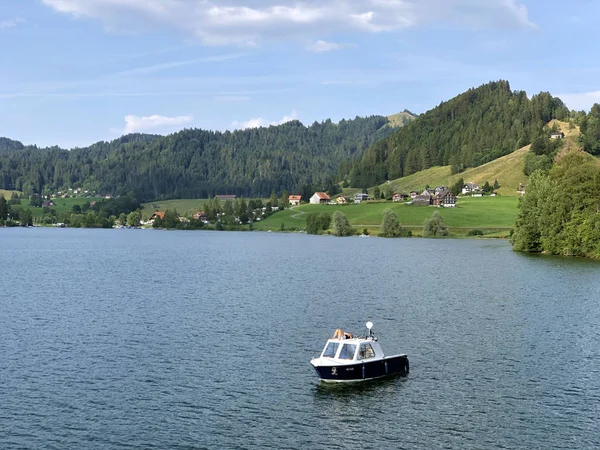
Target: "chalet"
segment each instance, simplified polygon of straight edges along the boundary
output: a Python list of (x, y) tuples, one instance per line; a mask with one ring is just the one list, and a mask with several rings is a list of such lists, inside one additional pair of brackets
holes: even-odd
[(436, 194), (436, 195), (433, 199), (433, 205), (437, 207), (456, 207), (456, 196), (452, 194), (449, 190), (445, 189)]
[(392, 199), (394, 202), (398, 202), (402, 200), (402, 196), (400, 194), (396, 193), (395, 193), (392, 198)]
[(553, 132), (550, 134), (550, 138), (553, 139), (563, 139), (565, 136), (566, 135), (562, 132)]
[(345, 196), (340, 196), (336, 198), (336, 203), (339, 204), (347, 204), (349, 200), (349, 198)]
[(330, 198), (326, 193), (322, 192), (315, 192), (315, 193), (310, 199), (310, 203), (313, 204), (324, 204), (328, 203), (331, 199)]
[(368, 194), (362, 193), (356, 193), (354, 196), (354, 202), (357, 204), (361, 203), (363, 201), (371, 200), (371, 198), (369, 198)]
[(414, 205), (421, 206), (428, 206), (432, 204), (433, 202), (433, 197), (427, 188), (421, 194), (416, 196), (413, 200), (412, 204)]
[(42, 203), (42, 207), (54, 207), (55, 205), (55, 203), (54, 202), (50, 200), (51, 201), (45, 201)]
[(300, 204), (302, 197), (301, 195), (289, 195), (289, 204), (292, 206), (297, 206)]
[(439, 186), (435, 187), (433, 195), (437, 196), (440, 192), (448, 190), (447, 187), (442, 185), (443, 186)]
[(193, 216), (194, 219), (206, 223), (208, 222), (208, 217), (206, 213), (204, 212), (196, 212)]
[(164, 219), (165, 213), (166, 212), (156, 212), (150, 217), (149, 222), (151, 224), (153, 223), (155, 219), (160, 218), (161, 220)]
[(517, 190), (517, 194), (518, 196), (522, 196), (525, 195), (525, 185), (521, 183), (520, 182), (519, 187)]
[(235, 195), (216, 195), (215, 198), (220, 201), (231, 201), (235, 200), (237, 196)]
[(410, 198), (414, 200), (418, 195), (418, 192), (414, 191), (411, 191), (409, 194)]
[(464, 195), (468, 195), (478, 193), (482, 190), (481, 189), (479, 185), (475, 183), (471, 182), (464, 185), (462, 190), (462, 194)]

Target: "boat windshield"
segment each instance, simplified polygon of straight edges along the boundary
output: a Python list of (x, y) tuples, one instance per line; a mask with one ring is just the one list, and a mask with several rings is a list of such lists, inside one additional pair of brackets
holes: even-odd
[(339, 346), (339, 343), (331, 342), (329, 342), (323, 352), (323, 357), (325, 357), (334, 358)]
[(358, 360), (368, 359), (374, 357), (375, 353), (370, 343), (362, 343), (360, 347), (358, 356)]
[(340, 352), (339, 359), (341, 359), (352, 360), (356, 351), (356, 345), (354, 344), (344, 344)]

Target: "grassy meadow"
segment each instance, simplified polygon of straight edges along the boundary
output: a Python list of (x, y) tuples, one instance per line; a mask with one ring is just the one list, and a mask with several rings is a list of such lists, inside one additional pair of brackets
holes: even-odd
[(439, 211), (454, 235), (467, 234), (470, 229), (479, 229), (488, 234), (496, 234), (500, 236), (506, 236), (514, 225), (516, 217), (518, 198), (510, 196), (502, 196), (490, 197), (474, 197), (458, 198), (457, 208), (439, 208), (407, 205), (403, 203), (381, 202), (367, 202), (356, 205), (304, 205), (277, 213), (261, 222), (254, 224), (254, 229), (278, 231), (283, 223), (285, 229), (303, 229), (306, 225), (306, 217), (308, 213), (323, 212), (332, 214), (338, 210), (342, 211), (348, 219), (351, 225), (361, 231), (365, 228), (376, 235), (382, 220), (382, 214), (385, 209), (391, 209), (397, 214), (402, 225), (411, 230), (418, 236), (422, 231), (423, 222), (430, 217), (435, 210)]
[[(204, 204), (209, 201), (206, 199), (180, 199), (176, 200), (163, 200), (145, 203), (142, 204), (142, 216), (148, 218), (156, 211), (176, 210), (180, 215), (192, 214), (203, 210)], [(158, 208), (152, 206), (157, 204)]]
[(458, 174), (452, 174), (450, 166), (435, 167), (401, 178), (380, 185), (380, 189), (385, 191), (390, 184), (395, 192), (409, 192), (413, 190), (422, 191), (426, 185), (433, 187), (440, 185), (451, 186), (462, 177), (465, 182), (474, 182), (482, 186), (487, 181), (493, 186), (494, 180), (498, 180), (500, 186), (497, 192), (503, 196), (515, 196), (520, 183), (526, 184), (528, 177), (524, 175), (525, 156), (531, 146), (526, 146), (510, 154), (475, 168), (468, 169)]
[[(56, 198), (52, 199), (56, 206), (51, 208), (52, 209), (56, 210), (59, 214), (64, 212), (71, 211), (74, 205), (82, 205), (88, 202), (98, 201), (103, 199), (103, 197), (97, 197), (84, 198), (78, 197), (76, 198), (68, 198), (64, 199), (60, 198)], [(26, 199), (22, 199), (20, 206), (23, 208), (30, 208), (33, 218), (42, 218), (44, 215), (42, 207), (29, 207), (30, 201)]]
[(21, 192), (17, 191), (7, 190), (0, 189), (0, 196), (4, 196), (5, 199), (10, 199), (13, 193), (19, 194), (20, 196)]

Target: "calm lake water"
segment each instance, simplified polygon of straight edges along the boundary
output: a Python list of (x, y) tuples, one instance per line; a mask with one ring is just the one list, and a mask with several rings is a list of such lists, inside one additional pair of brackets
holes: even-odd
[[(101, 449), (332, 448), (600, 448), (600, 264), (591, 261), (518, 255), (503, 241), (338, 238), (269, 233), (170, 232), (146, 230), (0, 229), (0, 448)], [(410, 376), (351, 386), (321, 386), (309, 362), (338, 327), (363, 334), (366, 320), (374, 321), (374, 330), (387, 354), (407, 352), (411, 363)]]

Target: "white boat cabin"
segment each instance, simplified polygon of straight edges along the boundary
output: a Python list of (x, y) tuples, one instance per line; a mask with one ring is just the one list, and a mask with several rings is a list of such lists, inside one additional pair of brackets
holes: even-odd
[(361, 362), (369, 362), (385, 358), (384, 354), (380, 346), (372, 336), (365, 338), (329, 339), (324, 348), (317, 363), (323, 365), (338, 365), (355, 364)]

